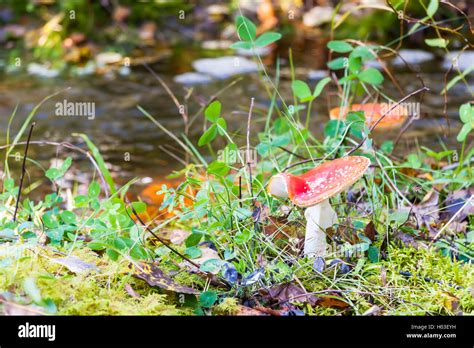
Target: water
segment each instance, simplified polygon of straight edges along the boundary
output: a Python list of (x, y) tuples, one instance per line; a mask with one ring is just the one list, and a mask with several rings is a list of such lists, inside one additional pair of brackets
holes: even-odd
[[(98, 145), (106, 161), (113, 165), (113, 171), (120, 182), (135, 177), (160, 177), (181, 166), (179, 162), (164, 152), (159, 146), (165, 146), (182, 158), (183, 153), (177, 144), (142, 114), (135, 106), (140, 105), (178, 137), (184, 131), (183, 120), (172, 100), (154, 77), (142, 67), (135, 67), (128, 76), (118, 76), (112, 79), (102, 76), (92, 76), (72, 79), (68, 78), (42, 79), (20, 74), (6, 76), (0, 85), (0, 136), (4, 139), (9, 117), (18, 102), (19, 107), (11, 129), (14, 136), (31, 109), (45, 97), (70, 86), (70, 89), (46, 102), (37, 113), (33, 140), (65, 141), (84, 146), (79, 138), (71, 135), (75, 133), (85, 133)], [(461, 83), (454, 87), (449, 95), (446, 111), (451, 129), (451, 135), (447, 136), (447, 122), (443, 112), (444, 100), (440, 93), (444, 85), (445, 73), (440, 60), (435, 60), (420, 66), (419, 75), (430, 90), (425, 96), (421, 105), (422, 118), (414, 122), (402, 137), (396, 154), (404, 154), (420, 144), (440, 150), (439, 140), (443, 141), (450, 150), (460, 148), (454, 137), (461, 126), (458, 119), (458, 109), (460, 104), (472, 99), (469, 90)], [(256, 97), (254, 131), (264, 124), (262, 115), (270, 101), (256, 73), (246, 76), (219, 97), (223, 105), (223, 115), (228, 122), (231, 132), (244, 133), (250, 97)], [(178, 50), (172, 58), (152, 66), (182, 102), (187, 92), (183, 86), (173, 82), (173, 76), (184, 71), (191, 71), (191, 60), (205, 55), (199, 51)], [(319, 43), (294, 45), (298, 79), (305, 79), (310, 69), (324, 69), (326, 53)], [(326, 91), (313, 107), (312, 132), (321, 139), (323, 124), (328, 118), (328, 103), (332, 108), (338, 105), (337, 90), (333, 88)], [(188, 100), (188, 111), (191, 116), (211, 97), (231, 82), (233, 78), (205, 85), (195, 86)], [(85, 117), (62, 117), (56, 115), (56, 103), (66, 100), (70, 102), (94, 102), (96, 118), (89, 120)], [(32, 146), (29, 155), (48, 169), (50, 158), (64, 157), (65, 153), (52, 146)], [(414, 73), (401, 66), (392, 70), (405, 94), (422, 86)], [(287, 101), (292, 101), (286, 49), (280, 49), (276, 52), (282, 56), (282, 78), (280, 90)], [(203, 129), (203, 120), (201, 116), (190, 129), (189, 136), (195, 143)], [(382, 91), (396, 100), (403, 97), (392, 84), (387, 80)], [(83, 155), (75, 154), (75, 158), (81, 170), (86, 171), (91, 167)], [(376, 140), (396, 139), (397, 133), (375, 135)], [(275, 58), (275, 53), (263, 60), (267, 63), (273, 63)], [(472, 89), (473, 81), (472, 75), (467, 79)], [(417, 96), (411, 101), (419, 101)], [(269, 69), (271, 75), (275, 72)]]

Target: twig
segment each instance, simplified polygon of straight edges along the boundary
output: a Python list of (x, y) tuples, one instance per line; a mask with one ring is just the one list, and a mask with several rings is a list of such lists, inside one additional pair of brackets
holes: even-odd
[(285, 152), (287, 152), (287, 153), (296, 157), (303, 160), (307, 160), (308, 158), (297, 154), (294, 152), (290, 150), (289, 150), (282, 146), (278, 146), (278, 148), (279, 148)]
[(253, 189), (251, 163), (250, 158), (251, 160), (250, 151), (250, 126), (252, 114), (254, 103), (254, 98), (251, 98), (251, 101), (248, 116), (247, 129), (246, 140), (247, 144), (246, 153), (246, 158), (249, 174), (249, 185), (250, 193), (252, 197), (252, 204), (255, 205), (255, 199), (253, 196)]
[(451, 218), (438, 232), (432, 240), (431, 243), (437, 240), (446, 227), (451, 224), (451, 223), (460, 213), (468, 204), (471, 204), (471, 200), (472, 200), (474, 196), (472, 194), (466, 201), (463, 205)]
[(29, 145), (31, 138), (33, 129), (36, 123), (37, 122), (33, 122), (31, 125), (26, 144), (25, 151), (23, 159), (21, 176), (19, 186), (18, 194), (13, 217), (13, 222), (16, 222), (16, 218), (20, 200), (21, 192), (23, 184), (24, 177), (26, 172), (26, 160), (28, 152)]
[[(126, 204), (130, 207), (135, 217), (146, 230), (161, 243), (167, 248), (174, 253), (180, 257), (185, 261), (197, 268), (198, 272), (205, 274), (210, 280), (220, 285), (230, 288), (230, 286), (224, 279), (220, 278), (209, 272), (200, 271), (200, 266), (196, 263), (191, 260), (175, 249), (170, 246), (162, 239), (153, 232), (148, 226), (140, 217), (133, 206), (131, 204), (127, 197), (125, 196), (125, 200)], [(127, 211), (127, 215), (131, 218), (129, 214)]]
[[(443, 284), (443, 282), (437, 279), (435, 279), (428, 277), (422, 277), (423, 281), (424, 280), (428, 282), (434, 282), (439, 284)], [(410, 278), (414, 276), (409, 272), (405, 271), (399, 271), (399, 275), (400, 274), (404, 276)], [(453, 287), (456, 289), (465, 289), (461, 286), (456, 285), (449, 283), (448, 283), (448, 285)], [(418, 275), (419, 276), (421, 277), (422, 276)]]

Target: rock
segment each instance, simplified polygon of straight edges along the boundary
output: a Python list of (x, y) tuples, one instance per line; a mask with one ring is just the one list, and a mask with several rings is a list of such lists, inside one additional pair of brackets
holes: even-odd
[(176, 76), (174, 77), (174, 81), (181, 84), (190, 86), (192, 85), (207, 84), (211, 82), (212, 82), (212, 78), (209, 76), (204, 74), (192, 72), (188, 72)]
[(374, 68), (379, 70), (383, 70), (383, 67), (381, 63), (377, 60), (370, 60), (363, 63), (366, 68)]
[(225, 79), (232, 76), (240, 74), (244, 74), (258, 71), (258, 64), (254, 62), (242, 57), (232, 56), (223, 56), (225, 57), (199, 59), (192, 63), (195, 70), (199, 73), (209, 75), (214, 78), (219, 79)]
[(232, 41), (228, 40), (207, 40), (202, 42), (202, 48), (211, 50), (228, 49), (232, 43)]
[(320, 80), (328, 76), (328, 74), (326, 70), (309, 70), (307, 76), (308, 74), (308, 79), (313, 80)]
[(119, 63), (122, 59), (122, 55), (118, 53), (114, 52), (105, 52), (98, 54), (95, 58), (96, 62), (98, 66), (104, 66), (106, 65)]
[(474, 66), (474, 51), (453, 51), (449, 52), (445, 57), (443, 63), (443, 68), (447, 70), (449, 70), (453, 64), (455, 58), (457, 61), (457, 65), (461, 71), (464, 71)]
[[(334, 8), (327, 6), (317, 6), (306, 12), (303, 16), (303, 24), (308, 27), (316, 27), (331, 21)], [(336, 18), (337, 20), (337, 15)]]
[(58, 76), (60, 72), (56, 69), (53, 69), (44, 65), (43, 65), (36, 63), (32, 63), (28, 64), (27, 69), (28, 73), (34, 75), (45, 78), (54, 78)]
[(434, 56), (432, 53), (425, 51), (417, 49), (401, 49), (398, 53), (397, 57), (391, 63), (396, 66), (405, 66), (404, 59), (407, 63), (411, 65), (417, 65), (427, 61), (433, 60)]

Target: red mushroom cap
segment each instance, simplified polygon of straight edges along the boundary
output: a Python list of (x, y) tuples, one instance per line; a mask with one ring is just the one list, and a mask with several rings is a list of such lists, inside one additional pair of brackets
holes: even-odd
[(389, 112), (391, 105), (387, 103), (369, 103), (365, 104), (353, 104), (350, 108), (344, 107), (342, 109), (342, 113), (340, 107), (334, 108), (330, 110), (330, 118), (336, 120), (340, 118), (344, 121), (349, 111), (364, 111), (366, 119), (366, 125), (370, 127), (381, 118), (384, 113), (388, 112), (377, 125), (376, 129), (390, 129), (399, 127), (404, 121), (408, 113), (407, 109), (400, 105), (395, 106), (394, 109)]
[(296, 205), (302, 207), (308, 207), (319, 203), (339, 193), (357, 181), (364, 173), (370, 165), (370, 160), (362, 156), (350, 156), (328, 161), (316, 167), (301, 175), (284, 174), (289, 199)]

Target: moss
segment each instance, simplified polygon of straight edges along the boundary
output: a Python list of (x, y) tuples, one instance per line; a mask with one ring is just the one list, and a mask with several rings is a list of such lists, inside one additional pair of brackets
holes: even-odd
[(213, 307), (213, 314), (218, 315), (234, 315), (238, 312), (239, 308), (238, 300), (235, 298), (230, 297), (226, 297), (218, 304)]
[[(22, 285), (25, 277), (34, 277), (43, 299), (50, 299), (57, 305), (57, 314), (70, 315), (187, 315), (192, 314), (192, 310), (186, 308), (182, 309), (175, 306), (167, 295), (163, 294), (141, 282), (137, 281), (129, 275), (128, 261), (108, 262), (98, 257), (89, 250), (81, 249), (75, 250), (73, 254), (84, 261), (94, 263), (100, 266), (100, 272), (93, 272), (86, 274), (73, 274), (60, 265), (51, 261), (48, 257), (51, 252), (44, 248), (38, 248), (32, 256), (20, 258), (7, 267), (0, 269), (0, 291), (8, 291), (20, 296), (24, 295)], [(140, 297), (136, 298), (127, 293), (124, 287), (127, 282), (131, 285)]]

